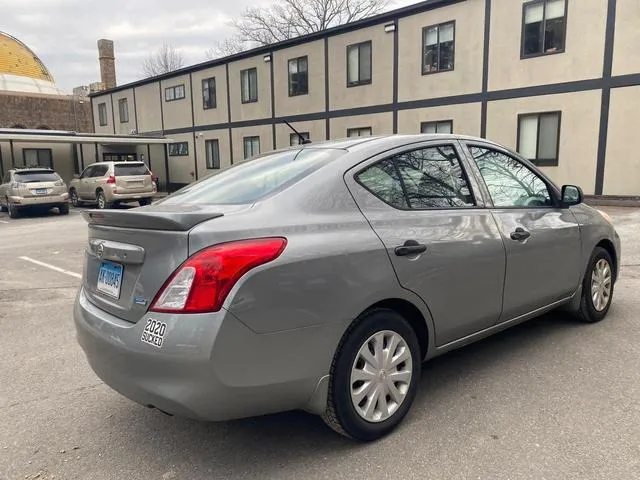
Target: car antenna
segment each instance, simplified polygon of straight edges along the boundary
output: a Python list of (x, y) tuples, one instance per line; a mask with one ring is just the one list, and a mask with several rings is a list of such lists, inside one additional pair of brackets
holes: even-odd
[(283, 120), (286, 125), (297, 135), (301, 144), (308, 144), (312, 143), (310, 139), (307, 139), (302, 136), (287, 120)]

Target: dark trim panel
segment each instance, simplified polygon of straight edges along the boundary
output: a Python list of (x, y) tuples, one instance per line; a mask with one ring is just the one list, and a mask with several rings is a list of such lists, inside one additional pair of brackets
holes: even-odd
[(195, 180), (198, 181), (198, 168), (197, 141), (195, 129), (195, 116), (194, 105), (193, 98), (194, 100), (193, 89), (193, 82), (192, 73), (189, 73), (190, 94), (190, 98), (191, 106), (190, 104), (192, 122), (193, 138), (193, 144), (194, 166), (194, 172)]
[(135, 87), (131, 90), (133, 90), (133, 100), (134, 116), (136, 135), (138, 132), (138, 111), (137, 104)]
[(113, 99), (113, 95), (110, 95), (110, 99), (112, 114), (113, 133), (115, 136), (116, 132), (116, 126), (114, 106)]
[(158, 82), (159, 99), (160, 103), (161, 123), (161, 128), (162, 134), (163, 136), (165, 131), (164, 120), (164, 112), (163, 105), (164, 101), (162, 93), (162, 82)]
[[(271, 61), (270, 59), (269, 65), (270, 69), (270, 97), (271, 107), (272, 129), (272, 147), (274, 151), (276, 148), (276, 127), (274, 119), (275, 119), (275, 91), (274, 68), (274, 62), (273, 53), (269, 53)], [(287, 75), (288, 73), (288, 66), (287, 68)]]
[(227, 109), (227, 113), (228, 121), (225, 128), (228, 128), (229, 144), (230, 165), (233, 165), (233, 138), (232, 131), (230, 127), (231, 123), (231, 103), (230, 96), (229, 69), (229, 65), (227, 64), (225, 65), (226, 85)]
[(394, 27), (393, 36), (393, 77), (392, 84), (393, 94), (392, 101), (393, 107), (392, 132), (397, 135), (398, 131), (398, 105), (399, 83), (399, 40), (398, 27), (399, 21), (395, 18), (393, 22)]
[(486, 138), (488, 101), (486, 96), (488, 92), (489, 62), (490, 46), (490, 32), (491, 10), (491, 0), (485, 0), (484, 38), (483, 41), (483, 61), (482, 84), (482, 93), (483, 97), (481, 105), (481, 116), (480, 137)]
[(325, 127), (326, 131), (325, 134), (326, 140), (330, 140), (330, 119), (329, 115), (330, 109), (330, 92), (329, 69), (329, 58), (328, 37), (324, 37), (324, 61), (325, 83), (325, 114), (326, 112)]

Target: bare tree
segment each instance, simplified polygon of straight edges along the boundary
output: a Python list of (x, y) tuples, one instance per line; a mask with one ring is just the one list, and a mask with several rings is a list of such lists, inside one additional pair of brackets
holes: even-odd
[(144, 61), (142, 66), (145, 77), (150, 77), (170, 72), (178, 69), (184, 66), (184, 59), (181, 52), (168, 42), (163, 42), (163, 45), (154, 53), (150, 54)]
[(254, 47), (268, 45), (273, 43), (327, 29), (339, 25), (348, 23), (380, 13), (392, 4), (394, 0), (277, 0), (275, 4), (268, 7), (250, 7), (246, 9), (240, 18), (231, 21), (231, 25), (235, 31), (235, 35), (229, 39), (219, 43), (213, 48), (205, 52), (210, 59), (235, 53)]

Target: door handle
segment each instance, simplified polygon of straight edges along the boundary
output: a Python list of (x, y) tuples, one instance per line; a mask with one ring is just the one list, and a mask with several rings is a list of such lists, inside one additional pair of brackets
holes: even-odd
[(510, 238), (513, 240), (519, 241), (523, 241), (529, 238), (531, 235), (529, 232), (520, 227), (517, 227), (515, 231), (510, 234)]
[(395, 254), (398, 256), (405, 256), (421, 254), (427, 250), (427, 246), (423, 244), (419, 244), (416, 240), (407, 240), (403, 245), (395, 248)]

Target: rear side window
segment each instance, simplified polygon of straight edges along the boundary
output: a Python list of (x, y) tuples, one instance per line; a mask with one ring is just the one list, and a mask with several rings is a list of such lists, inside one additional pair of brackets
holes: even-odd
[(96, 165), (91, 172), (90, 176), (93, 177), (100, 177), (105, 176), (109, 169), (110, 168), (106, 165)]
[(149, 172), (145, 164), (141, 163), (134, 163), (130, 164), (115, 164), (115, 176), (132, 176), (149, 175)]
[(15, 182), (22, 183), (49, 182), (55, 182), (61, 179), (55, 172), (21, 172), (14, 174)]
[(243, 162), (221, 172), (189, 185), (163, 200), (162, 203), (171, 204), (250, 204), (282, 190), (306, 177), (318, 169), (346, 153), (344, 150), (332, 149), (314, 149), (306, 148), (274, 153)]

